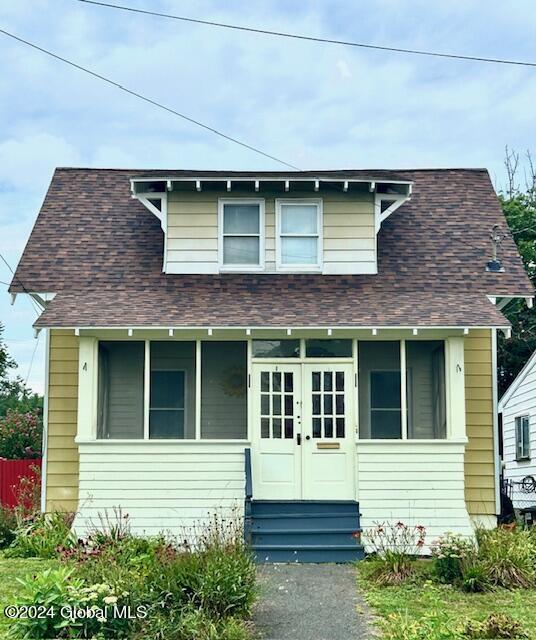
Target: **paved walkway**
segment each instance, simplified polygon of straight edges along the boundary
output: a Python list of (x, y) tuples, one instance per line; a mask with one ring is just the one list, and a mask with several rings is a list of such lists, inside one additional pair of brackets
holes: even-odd
[(259, 565), (258, 570), (258, 579), (260, 587), (259, 599), (255, 609), (253, 618), (262, 640), (367, 640), (375, 637), (370, 622), (371, 615), (366, 604), (357, 592), (355, 569), (350, 565), (320, 564), (278, 564), (274, 565)]

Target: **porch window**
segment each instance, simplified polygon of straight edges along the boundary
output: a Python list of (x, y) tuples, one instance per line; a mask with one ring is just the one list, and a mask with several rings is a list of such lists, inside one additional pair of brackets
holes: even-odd
[(278, 268), (282, 270), (319, 270), (321, 266), (321, 232), (322, 228), (321, 215), (321, 200), (276, 200), (276, 256)]
[(519, 416), (515, 418), (516, 457), (516, 460), (530, 460), (530, 427), (529, 416)]
[(150, 393), (149, 416), (149, 439), (182, 439), (195, 438), (195, 342), (175, 342), (153, 341), (150, 345)]
[(358, 351), (359, 379), (359, 415), (360, 437), (368, 439), (446, 439), (446, 393), (444, 341), (408, 341), (399, 342), (376, 341), (359, 342)]
[(255, 358), (298, 358), (300, 355), (300, 339), (267, 340), (257, 339), (252, 342), (252, 356)]
[(359, 373), (359, 421), (361, 438), (386, 439), (400, 439), (402, 435), (401, 371), (400, 366), (400, 342), (393, 342), (379, 341), (377, 342), (360, 342), (358, 351)]
[(144, 430), (144, 342), (118, 341), (101, 341), (99, 345), (98, 358), (99, 363), (98, 382), (98, 397), (97, 430), (99, 438), (129, 439), (142, 438)]
[(321, 358), (329, 358), (352, 357), (352, 340), (348, 339), (311, 339), (305, 341), (306, 357)]
[(222, 267), (233, 270), (262, 268), (264, 261), (264, 249), (263, 245), (264, 231), (264, 200), (219, 200), (220, 254), (220, 263)]
[(224, 342), (215, 341), (201, 343), (201, 439), (247, 439), (247, 343), (242, 341)]

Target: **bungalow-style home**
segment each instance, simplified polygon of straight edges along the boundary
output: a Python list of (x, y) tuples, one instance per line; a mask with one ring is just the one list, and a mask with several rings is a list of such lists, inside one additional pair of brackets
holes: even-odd
[(518, 509), (526, 508), (532, 505), (536, 515), (536, 352), (535, 352), (504, 394), (499, 404), (499, 413), (502, 418), (503, 462), (503, 478), (508, 482), (513, 506)]
[[(304, 172), (57, 169), (9, 290), (12, 294), (31, 294), (44, 308), (34, 327), (47, 335), (47, 378), (43, 508), (76, 511), (75, 529), (82, 533), (118, 508), (129, 515), (134, 530), (151, 534), (164, 530), (179, 534), (214, 515), (245, 514), (246, 531), (260, 560), (351, 560), (363, 554), (356, 531), (385, 520), (426, 526), (429, 541), (448, 530), (471, 535), (475, 523), (494, 527), (499, 509), (496, 403), (496, 335), (510, 326), (499, 310), (506, 299), (534, 296), (486, 170), (349, 170)], [(489, 235), (503, 239), (496, 256)]]

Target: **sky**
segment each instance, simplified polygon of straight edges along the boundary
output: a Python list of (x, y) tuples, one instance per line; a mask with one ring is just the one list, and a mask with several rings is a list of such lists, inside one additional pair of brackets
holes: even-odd
[[(487, 167), (498, 189), (505, 185), (503, 162), (505, 145), (523, 153), (529, 148), (536, 154), (536, 68), (486, 64), (414, 56), (278, 38), (138, 15), (68, 0), (21, 0), (0, 2), (0, 28), (18, 35), (303, 169), (362, 168)], [(277, 169), (281, 166), (136, 99), (0, 34), (0, 252), (14, 269), (18, 261), (56, 166), (200, 169)], [(116, 4), (247, 26), (384, 45), (535, 62), (536, 9), (532, 0), (507, 3), (497, 0), (310, 0), (213, 1), (209, 0), (118, 0)], [(0, 318), (10, 352), (19, 364), (18, 372), (35, 391), (44, 391), (44, 337), (34, 338), (32, 326), (38, 313), (24, 295), (11, 307), (6, 285), (0, 283)], [(10, 282), (11, 272), (1, 263), (0, 282)]]

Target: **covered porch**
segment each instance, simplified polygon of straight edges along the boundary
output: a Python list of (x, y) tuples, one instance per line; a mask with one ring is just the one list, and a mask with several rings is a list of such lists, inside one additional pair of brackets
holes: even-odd
[(79, 512), (75, 526), (81, 530), (98, 521), (100, 514), (117, 506), (130, 516), (135, 529), (149, 533), (187, 530), (217, 511), (226, 516), (243, 514), (246, 478), (245, 449), (251, 450), (252, 494), (254, 500), (309, 501), (358, 501), (365, 528), (375, 521), (401, 519), (427, 525), (434, 536), (447, 530), (472, 531), (464, 499), (465, 402), (464, 379), (464, 339), (470, 331), (464, 327), (418, 329), (401, 327), (360, 329), (263, 328), (133, 329), (79, 328), (79, 379), (77, 444), (80, 456)]

